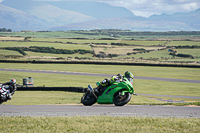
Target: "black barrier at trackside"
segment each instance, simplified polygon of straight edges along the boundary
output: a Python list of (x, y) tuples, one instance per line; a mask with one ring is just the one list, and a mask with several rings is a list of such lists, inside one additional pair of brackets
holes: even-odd
[(17, 91), (63, 91), (74, 92), (85, 93), (87, 89), (88, 88), (76, 87), (17, 87)]

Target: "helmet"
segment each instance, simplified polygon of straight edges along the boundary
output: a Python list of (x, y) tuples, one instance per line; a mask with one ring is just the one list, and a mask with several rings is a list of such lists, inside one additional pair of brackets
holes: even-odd
[(125, 77), (129, 79), (130, 78), (132, 78), (133, 80), (134, 76), (131, 72), (127, 71), (126, 71), (124, 75)]
[(11, 79), (12, 84), (13, 83), (16, 83), (16, 80), (15, 79)]

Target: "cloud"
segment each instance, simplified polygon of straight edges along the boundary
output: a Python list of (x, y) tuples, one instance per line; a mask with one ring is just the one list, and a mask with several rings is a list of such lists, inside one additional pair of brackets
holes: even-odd
[[(159, 15), (163, 13), (170, 14), (176, 13), (179, 12), (188, 12), (193, 11), (200, 8), (200, 0), (34, 0), (37, 1), (92, 1), (103, 2), (109, 4), (113, 6), (124, 7), (133, 12), (135, 15), (139, 16), (148, 17), (154, 14)], [(2, 1), (4, 0), (0, 0), (0, 2)]]
[(118, 6), (127, 8), (128, 9), (138, 16), (148, 17), (154, 14), (158, 14), (157, 15), (164, 13), (169, 14), (171, 14), (179, 12), (188, 12), (193, 11), (199, 8), (200, 8), (200, 1), (198, 0), (160, 0), (101, 0), (101, 2), (104, 2), (114, 6)]

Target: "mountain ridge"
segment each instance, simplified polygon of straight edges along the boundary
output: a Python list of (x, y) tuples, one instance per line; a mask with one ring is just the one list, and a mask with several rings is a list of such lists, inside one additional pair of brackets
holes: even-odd
[(132, 31), (173, 31), (170, 29), (178, 29), (181, 31), (190, 30), (188, 31), (192, 31), (195, 30), (188, 25), (184, 23), (180, 22), (160, 21), (142, 21), (132, 20), (124, 18), (108, 18), (110, 19), (97, 20), (84, 22), (80, 23), (76, 23), (60, 26), (51, 28), (50, 30), (53, 31), (57, 31), (76, 30), (84, 30), (103, 29), (128, 29)]
[[(25, 12), (9, 7), (8, 7), (4, 5), (0, 4), (0, 27), (10, 28), (11, 29), (15, 29), (15, 31), (26, 30), (28, 29), (29, 30), (39, 29), (42, 25), (42, 27), (46, 27), (46, 23), (40, 20), (34, 16), (31, 15)], [(26, 27), (22, 26), (25, 25), (26, 25)], [(40, 23), (40, 25), (37, 24)]]
[(170, 14), (152, 15), (151, 17), (147, 18), (136, 16), (130, 11), (128, 9), (121, 7), (115, 7), (102, 2), (80, 1), (45, 1), (23, 0), (5, 0), (0, 3), (0, 27), (8, 28), (15, 31), (24, 30), (31, 30), (35, 31), (42, 30), (51, 30), (55, 31), (60, 30), (81, 30), (104, 29), (109, 29), (113, 28), (118, 29), (129, 29), (135, 31), (141, 30), (142, 31), (179, 31), (200, 30), (200, 23), (199, 25), (200, 17), (200, 9), (191, 12)]

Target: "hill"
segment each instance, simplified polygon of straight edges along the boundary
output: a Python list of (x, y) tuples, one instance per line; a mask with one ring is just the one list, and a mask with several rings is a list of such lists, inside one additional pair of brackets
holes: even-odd
[[(19, 1), (13, 0), (6, 0), (1, 3), (3, 4), (21, 11), (25, 12), (30, 15), (34, 16), (40, 20), (46, 23), (46, 28), (47, 26), (46, 30), (51, 27), (53, 26), (57, 26), (71, 23), (84, 22), (82, 21), (94, 20), (95, 18), (76, 12), (63, 9), (56, 7), (52, 5), (47, 4), (44, 2), (35, 1), (31, 0), (17, 0)], [(44, 30), (45, 28), (43, 27), (42, 27), (38, 30)], [(37, 24), (40, 25), (40, 23)]]
[(110, 19), (97, 20), (80, 23), (70, 24), (65, 25), (56, 27), (49, 29), (52, 31), (57, 31), (76, 30), (83, 30), (102, 29), (128, 29), (134, 31), (170, 31), (174, 30), (187, 31), (193, 31), (194, 29), (190, 27), (190, 26), (186, 24), (181, 22), (169, 21), (141, 21), (133, 20), (125, 18), (108, 18)]
[(200, 23), (199, 25), (200, 17), (200, 9), (195, 11), (184, 13), (166, 14), (158, 15), (154, 15), (148, 18), (141, 17), (135, 16), (132, 12), (125, 8), (119, 7), (115, 7), (102, 2), (82, 1), (74, 0), (76, 1), (46, 1), (24, 0), (5, 0), (1, 2), (0, 13), (0, 21), (1, 19), (0, 27), (3, 28), (12, 29), (13, 31), (26, 30), (31, 30), (35, 31), (42, 30), (51, 30), (55, 31), (62, 30), (80, 30), (103, 29), (127, 29), (135, 31), (193, 31), (200, 30)]
[(131, 17), (135, 15), (130, 11), (125, 8), (121, 7), (114, 7), (102, 2), (83, 1), (46, 1), (45, 3), (55, 6), (60, 8), (65, 9), (72, 11), (81, 13), (86, 15), (91, 16), (97, 19), (103, 19), (119, 17)]
[(5, 6), (1, 4), (0, 5), (0, 27), (9, 27), (10, 29), (14, 29), (15, 31), (19, 31), (28, 29), (31, 30), (40, 29), (42, 27), (47, 28), (45, 23), (34, 16), (31, 15), (25, 12), (9, 7)]
[(155, 15), (151, 16), (148, 20), (153, 21), (161, 21), (159, 20), (167, 21), (171, 21), (182, 22), (188, 25), (192, 28), (200, 30), (200, 22), (199, 24), (200, 18), (200, 9), (196, 9), (198, 10), (190, 12), (186, 13), (188, 12), (184, 13), (176, 13), (171, 15), (167, 14)]

